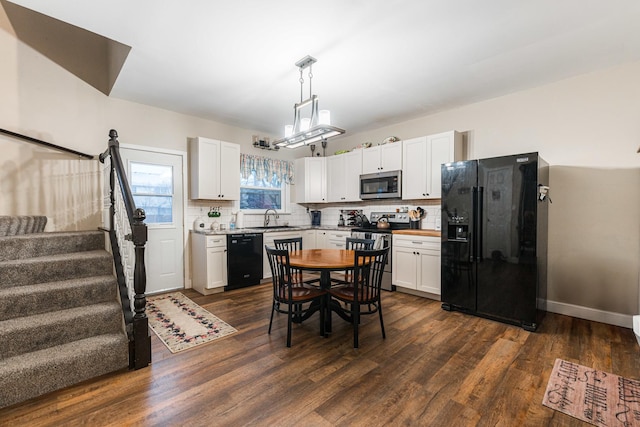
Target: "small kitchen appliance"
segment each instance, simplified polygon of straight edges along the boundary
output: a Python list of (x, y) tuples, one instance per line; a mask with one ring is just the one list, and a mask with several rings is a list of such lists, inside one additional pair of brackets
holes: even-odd
[(311, 220), (311, 225), (314, 226), (320, 226), (321, 224), (321, 211), (317, 210), (312, 210), (311, 212), (310, 210)]
[(362, 215), (363, 211), (361, 210), (351, 210), (347, 212), (348, 216), (346, 226), (355, 226), (359, 227), (362, 226)]
[(402, 171), (399, 170), (393, 171), (365, 174), (360, 175), (360, 198), (364, 200), (369, 199), (399, 199), (402, 195), (401, 189), (402, 177)]
[(244, 215), (243, 211), (239, 210), (235, 213), (235, 227), (236, 229), (240, 229), (244, 228)]
[(258, 285), (263, 275), (262, 253), (263, 249), (263, 233), (240, 233), (238, 234), (227, 234), (227, 284), (224, 288), (225, 291), (249, 286)]

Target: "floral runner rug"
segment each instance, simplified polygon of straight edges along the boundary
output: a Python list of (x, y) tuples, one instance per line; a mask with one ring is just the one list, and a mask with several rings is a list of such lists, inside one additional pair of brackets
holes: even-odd
[(543, 405), (594, 425), (601, 426), (616, 426), (625, 427), (640, 426), (640, 380), (624, 378), (617, 375), (597, 370), (560, 359), (556, 359), (543, 400)]
[(149, 297), (146, 311), (149, 321), (149, 326), (173, 354), (223, 337), (238, 331), (208, 311), (201, 307), (178, 291), (153, 297)]

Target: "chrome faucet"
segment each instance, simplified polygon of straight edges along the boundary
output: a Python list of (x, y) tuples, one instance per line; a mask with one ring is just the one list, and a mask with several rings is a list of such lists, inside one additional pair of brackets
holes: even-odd
[(276, 210), (272, 208), (270, 208), (266, 210), (264, 216), (264, 227), (267, 227), (270, 221), (269, 216), (269, 211), (273, 211), (274, 218), (277, 220), (279, 217), (279, 216)]

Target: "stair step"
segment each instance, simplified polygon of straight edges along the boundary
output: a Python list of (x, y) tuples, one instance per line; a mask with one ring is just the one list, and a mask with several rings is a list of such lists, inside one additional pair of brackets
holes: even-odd
[(128, 343), (124, 334), (107, 334), (84, 339), (3, 360), (0, 364), (0, 408), (8, 406), (108, 373), (128, 368)]
[(106, 302), (117, 301), (117, 283), (114, 277), (110, 275), (105, 275), (30, 285), (26, 285), (0, 289), (0, 321), (14, 318), (67, 309), (84, 305)]
[(32, 233), (41, 233), (45, 228), (47, 221), (47, 216), (0, 216), (0, 236), (11, 236)]
[(113, 257), (103, 249), (67, 254), (59, 254), (34, 258), (0, 261), (0, 288), (4, 288), (27, 285), (86, 277), (113, 274)]
[(96, 304), (29, 316), (11, 319), (0, 322), (0, 340), (3, 344), (0, 348), (0, 361), (22, 354), (32, 352), (98, 335), (121, 332), (124, 336), (124, 322), (122, 318), (120, 305), (114, 301), (109, 303)]
[(105, 249), (105, 236), (103, 231), (39, 233), (0, 237), (0, 407), (1, 408), (111, 372), (127, 368), (129, 363), (129, 346), (115, 277), (113, 271), (113, 257)]
[(0, 261), (4, 261), (46, 256), (64, 253), (89, 251), (101, 249), (105, 249), (105, 236), (103, 231), (80, 231), (78, 232), (54, 232), (27, 234), (23, 235), (0, 237)]

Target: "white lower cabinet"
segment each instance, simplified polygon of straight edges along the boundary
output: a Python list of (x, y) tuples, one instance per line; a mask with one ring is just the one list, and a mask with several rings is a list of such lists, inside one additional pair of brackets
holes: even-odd
[[(266, 249), (264, 247), (269, 246), (267, 247), (275, 248), (274, 240), (281, 239), (286, 239), (291, 238), (302, 237), (302, 231), (288, 231), (286, 232), (273, 232), (263, 233), (263, 275), (263, 279), (272, 277), (271, 266), (270, 268), (269, 260), (266, 253)], [(304, 241), (303, 242), (303, 248), (305, 248)]]
[(393, 267), (392, 276), (392, 283), (396, 286), (437, 295), (441, 295), (440, 251), (440, 238), (409, 235), (393, 235), (393, 242), (392, 263)]
[(207, 295), (223, 291), (223, 287), (227, 285), (227, 258), (226, 235), (207, 235), (196, 233), (191, 233), (192, 285), (193, 289), (202, 294)]
[(321, 249), (323, 248), (327, 248), (328, 246), (328, 238), (329, 234), (327, 230), (315, 230), (316, 235), (315, 248)]
[(351, 233), (350, 230), (340, 231), (342, 230), (327, 230), (316, 229), (312, 230), (308, 230), (302, 231), (303, 243), (303, 249), (321, 249), (330, 248), (345, 249), (346, 245), (346, 237), (350, 237)]
[(316, 234), (317, 230), (304, 230), (303, 232), (302, 230), (303, 245), (303, 249), (313, 249), (317, 248), (317, 243)]
[(338, 231), (328, 230), (327, 233), (326, 244), (325, 248), (338, 249), (346, 249), (346, 238), (351, 236), (351, 231)]

